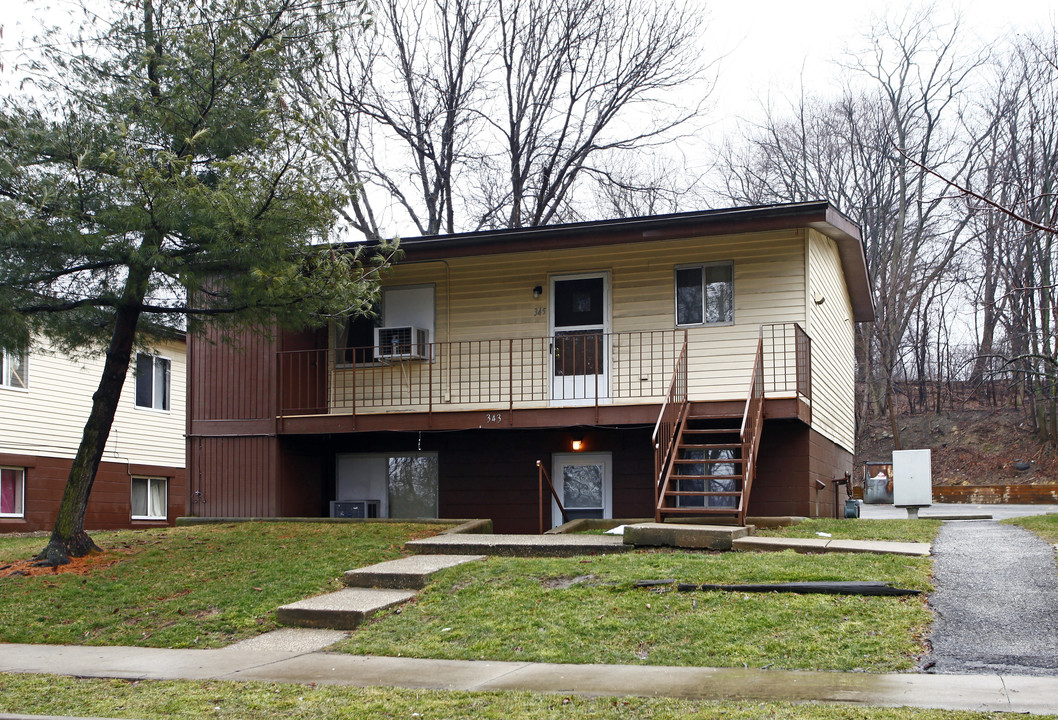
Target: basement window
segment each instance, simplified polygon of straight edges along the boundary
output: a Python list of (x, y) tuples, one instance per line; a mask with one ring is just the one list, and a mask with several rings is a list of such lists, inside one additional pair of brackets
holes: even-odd
[(131, 519), (136, 520), (165, 520), (167, 516), (167, 478), (153, 477), (133, 477), (131, 484)]
[(25, 468), (3, 467), (0, 470), (0, 517), (24, 517), (24, 502)]

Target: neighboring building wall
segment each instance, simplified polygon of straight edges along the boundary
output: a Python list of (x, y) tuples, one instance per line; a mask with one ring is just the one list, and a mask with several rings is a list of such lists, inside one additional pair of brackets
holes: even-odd
[[(24, 390), (0, 386), (0, 465), (25, 468), (24, 518), (0, 518), (0, 533), (52, 529), (61, 497), (103, 367), (102, 357), (73, 358), (53, 351), (41, 340), (31, 349), (28, 365), (28, 387)], [(131, 368), (89, 501), (85, 524), (88, 529), (116, 528), (170, 523), (185, 512), (185, 403), (186, 351), (183, 341), (163, 344), (155, 353), (170, 360), (170, 406), (168, 411), (136, 407), (135, 376)], [(167, 478), (167, 508), (165, 521), (131, 519), (131, 477)]]
[(808, 311), (807, 331), (812, 340), (812, 426), (821, 434), (846, 450), (853, 451), (855, 446), (855, 330), (852, 310), (836, 246), (832, 240), (815, 231), (810, 231), (807, 249), (809, 272), (806, 304)]

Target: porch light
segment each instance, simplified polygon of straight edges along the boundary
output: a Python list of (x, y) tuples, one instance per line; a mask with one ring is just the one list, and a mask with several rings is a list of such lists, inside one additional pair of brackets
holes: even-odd
[(534, 299), (537, 299), (541, 297), (543, 290), (542, 286), (538, 285), (532, 289)]
[(583, 446), (583, 435), (577, 434), (572, 437), (571, 447), (573, 451), (578, 451), (582, 450)]

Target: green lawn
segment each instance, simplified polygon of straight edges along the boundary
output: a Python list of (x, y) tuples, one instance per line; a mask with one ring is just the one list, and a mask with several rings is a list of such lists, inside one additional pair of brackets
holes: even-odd
[[(275, 628), (275, 609), (281, 605), (340, 587), (339, 577), (346, 570), (402, 556), (406, 539), (436, 534), (443, 526), (414, 524), (234, 523), (153, 530), (92, 533), (93, 537), (115, 563), (84, 577), (61, 573), (37, 577), (0, 577), (0, 642), (167, 647), (219, 647)], [(45, 538), (13, 538), (0, 536), (0, 565), (30, 557), (47, 543)]]
[(762, 536), (804, 538), (819, 537), (818, 533), (827, 533), (836, 538), (858, 540), (869, 540), (931, 543), (943, 522), (936, 520), (922, 519), (918, 520), (896, 519), (809, 519), (798, 524), (780, 528), (758, 529), (757, 534)]
[(1030, 516), (1014, 518), (1001, 521), (1007, 524), (1015, 524), (1025, 528), (1036, 533), (1046, 541), (1053, 544), (1058, 542), (1058, 514), (1051, 514), (1047, 515)]
[(774, 553), (709, 553), (642, 551), (628, 554), (562, 559), (491, 558), (448, 570), (401, 611), (381, 615), (338, 647), (352, 653), (442, 658), (584, 663), (602, 663), (888, 671), (912, 668), (931, 618), (923, 596), (899, 598), (793, 594), (789, 593), (659, 592), (633, 587), (635, 580), (672, 578), (682, 582), (711, 583), (781, 582), (799, 580), (878, 580), (925, 591), (930, 589), (931, 560), (898, 556)]
[(683, 720), (687, 718), (746, 720), (769, 718), (784, 720), (992, 720), (998, 714), (833, 705), (799, 705), (748, 701), (723, 703), (651, 698), (594, 698), (521, 692), (481, 693), (374, 688), (362, 689), (348, 687), (206, 681), (149, 681), (95, 680), (45, 676), (0, 674), (0, 712), (88, 715), (121, 718), (163, 717), (178, 720), (198, 720), (204, 717), (231, 720), (346, 718), (481, 718), (487, 720), (535, 720), (539, 718), (561, 718), (565, 720), (625, 720), (635, 718), (658, 720)]

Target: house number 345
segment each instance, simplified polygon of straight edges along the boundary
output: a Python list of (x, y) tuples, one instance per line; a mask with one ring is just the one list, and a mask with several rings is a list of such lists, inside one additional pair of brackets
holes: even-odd
[(486, 423), (491, 424), (502, 423), (502, 413), (486, 413)]

